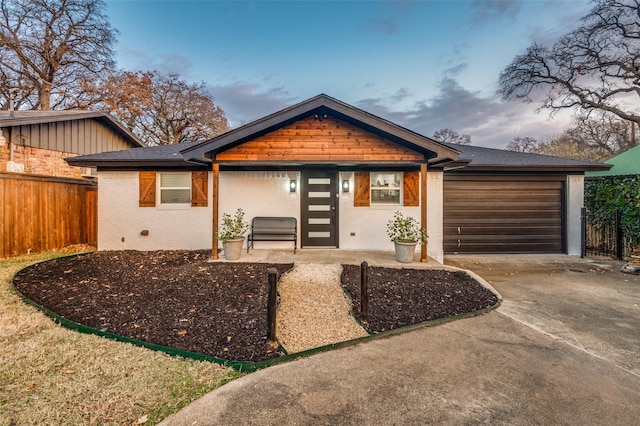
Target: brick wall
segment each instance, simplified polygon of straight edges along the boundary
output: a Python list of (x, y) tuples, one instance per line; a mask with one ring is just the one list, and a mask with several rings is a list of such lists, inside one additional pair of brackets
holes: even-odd
[[(74, 154), (15, 145), (13, 153), (13, 162), (24, 165), (24, 173), (62, 177), (81, 178), (82, 168), (69, 166), (64, 160), (65, 157), (76, 156)], [(9, 145), (0, 146), (0, 171), (8, 171), (7, 164), (10, 158)]]
[[(210, 249), (212, 244), (212, 218), (211, 195), (213, 190), (211, 173), (209, 173), (208, 193), (209, 197), (208, 207), (192, 207), (188, 205), (158, 205), (154, 207), (139, 207), (139, 183), (138, 172), (121, 172), (99, 172), (98, 203), (98, 250), (180, 250)], [(148, 230), (148, 235), (141, 235), (142, 230)]]

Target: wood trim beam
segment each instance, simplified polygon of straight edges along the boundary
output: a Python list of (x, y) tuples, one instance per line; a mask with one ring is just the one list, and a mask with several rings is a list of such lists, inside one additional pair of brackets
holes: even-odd
[[(427, 176), (427, 163), (421, 164), (420, 176), (421, 182), (420, 188), (420, 192), (421, 226), (426, 230), (427, 228), (427, 185), (428, 181)], [(421, 245), (421, 262), (426, 263), (428, 262), (428, 256), (427, 252), (428, 244), (426, 241), (425, 243)]]
[(219, 164), (215, 160), (212, 165), (213, 177), (212, 206), (212, 249), (211, 260), (218, 260), (218, 242), (217, 231), (218, 227), (219, 195)]

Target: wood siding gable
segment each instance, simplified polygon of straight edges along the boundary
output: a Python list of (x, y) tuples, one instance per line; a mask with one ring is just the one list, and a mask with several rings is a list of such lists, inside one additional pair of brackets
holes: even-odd
[(311, 116), (218, 154), (215, 159), (222, 162), (245, 161), (295, 161), (318, 162), (353, 161), (365, 162), (386, 161), (424, 161), (424, 155), (341, 120), (329, 116), (320, 120)]

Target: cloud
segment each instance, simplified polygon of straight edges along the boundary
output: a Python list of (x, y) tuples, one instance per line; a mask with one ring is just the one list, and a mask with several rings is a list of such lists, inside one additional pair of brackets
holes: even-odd
[(388, 35), (397, 34), (401, 26), (404, 21), (411, 16), (411, 10), (414, 5), (414, 1), (396, 1), (387, 3), (387, 7), (383, 9), (383, 16), (376, 16), (370, 19), (366, 27), (369, 32), (376, 33), (380, 33)]
[(463, 63), (459, 63), (451, 66), (449, 68), (445, 69), (443, 73), (446, 75), (451, 76), (457, 76), (468, 67), (468, 63), (464, 62)]
[(128, 65), (127, 70), (133, 71), (136, 70), (157, 70), (164, 74), (175, 73), (179, 74), (182, 79), (189, 79), (192, 75), (192, 71), (194, 68), (193, 62), (186, 56), (176, 53), (157, 55), (152, 55), (148, 52), (125, 48), (120, 49), (119, 53), (125, 60)]
[(292, 96), (282, 87), (278, 87), (266, 88), (257, 83), (239, 82), (235, 82), (229, 85), (209, 85), (208, 88), (213, 97), (216, 104), (223, 109), (229, 122), (232, 127), (237, 127), (278, 111), (291, 105), (296, 102), (296, 98)]
[[(438, 83), (438, 92), (430, 98), (409, 102), (413, 97), (410, 89), (403, 87), (392, 93), (383, 93), (377, 97), (366, 98), (353, 103), (357, 107), (421, 134), (430, 137), (438, 130), (448, 128), (463, 134), (470, 134), (473, 145), (497, 148), (504, 148), (516, 136), (524, 137), (529, 136), (541, 139), (558, 134), (571, 123), (567, 116), (559, 115), (550, 120), (545, 112), (534, 114), (535, 106), (518, 102), (503, 102), (497, 95), (484, 95), (479, 91), (471, 91), (461, 86), (453, 76), (447, 76)], [(229, 85), (208, 86), (216, 104), (224, 110), (232, 127), (237, 127), (268, 115), (295, 104), (302, 100), (292, 96), (284, 87), (269, 87), (264, 84), (248, 82), (235, 82)]]
[(448, 128), (463, 134), (470, 134), (473, 145), (503, 148), (516, 136), (530, 136), (542, 139), (560, 132), (569, 124), (567, 119), (561, 117), (551, 120), (543, 113), (539, 115), (533, 113), (534, 109), (530, 104), (502, 102), (497, 96), (483, 96), (478, 92), (470, 91), (464, 88), (453, 78), (447, 77), (440, 81), (437, 94), (431, 98), (418, 101), (410, 108), (402, 110), (395, 110), (390, 107), (394, 104), (393, 96), (389, 99), (384, 97), (364, 99), (356, 103), (358, 107), (412, 130), (429, 137), (436, 131), (443, 128)]
[(522, 2), (518, 0), (478, 0), (473, 3), (474, 14), (472, 20), (478, 25), (483, 25), (492, 21), (505, 19), (509, 21), (515, 21), (522, 8)]

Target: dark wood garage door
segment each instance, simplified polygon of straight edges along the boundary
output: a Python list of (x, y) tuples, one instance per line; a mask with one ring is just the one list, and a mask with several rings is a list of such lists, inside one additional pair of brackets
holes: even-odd
[(513, 176), (449, 176), (445, 174), (443, 191), (444, 213), (444, 253), (561, 253), (565, 250), (563, 246), (564, 202), (564, 184), (562, 180), (546, 180)]

